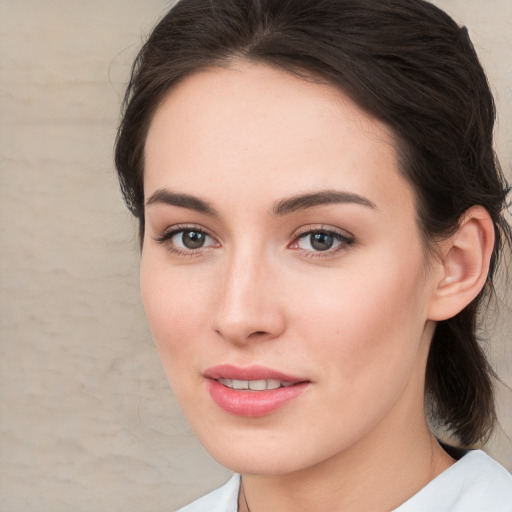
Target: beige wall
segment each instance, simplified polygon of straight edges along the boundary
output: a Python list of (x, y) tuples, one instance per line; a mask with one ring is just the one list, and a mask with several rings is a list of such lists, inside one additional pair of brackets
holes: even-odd
[[(121, 95), (131, 59), (140, 43), (140, 38), (167, 8), (163, 0), (0, 0), (0, 369), (0, 509), (31, 512), (88, 511), (169, 511), (224, 480), (228, 472), (216, 465), (199, 446), (178, 411), (154, 351), (140, 305), (138, 287), (138, 256), (133, 223), (121, 202), (112, 166), (112, 146)], [(511, 53), (512, 3), (508, 0), (439, 0), (459, 21), (467, 23), (492, 81), (499, 107), (498, 148), (505, 168), (510, 171), (512, 159), (512, 107)], [(493, 351), (494, 362), (505, 381), (512, 385), (511, 324), (500, 319), (498, 342)], [(503, 427), (512, 437), (512, 398), (502, 390), (500, 397)], [(512, 469), (512, 441), (501, 438), (493, 444), (494, 454)]]

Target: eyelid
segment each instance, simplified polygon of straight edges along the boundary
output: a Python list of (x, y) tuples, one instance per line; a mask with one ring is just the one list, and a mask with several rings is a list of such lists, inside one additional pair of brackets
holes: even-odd
[(294, 240), (308, 234), (319, 232), (323, 232), (332, 233), (341, 237), (347, 240), (354, 241), (354, 236), (350, 232), (329, 225), (321, 224), (311, 225), (303, 226), (294, 231), (291, 237)]
[(162, 234), (155, 237), (155, 239), (158, 239), (171, 236), (177, 232), (182, 231), (197, 231), (202, 232), (212, 237), (212, 238), (216, 238), (211, 231), (207, 228), (201, 225), (193, 223), (178, 223), (180, 224), (170, 225), (165, 228), (166, 229), (160, 230)]
[[(323, 225), (312, 225), (304, 226), (295, 231), (292, 237), (292, 241), (288, 246), (288, 248), (299, 251), (308, 257), (318, 258), (332, 256), (338, 252), (346, 249), (355, 244), (355, 237), (350, 233), (335, 227), (322, 224)], [(316, 233), (325, 233), (333, 235), (340, 243), (334, 248), (323, 251), (313, 251), (301, 248), (298, 245), (300, 239)]]
[(211, 231), (204, 227), (196, 224), (176, 224), (168, 227), (164, 229), (161, 235), (153, 237), (154, 241), (163, 245), (168, 244), (167, 249), (171, 252), (179, 255), (192, 256), (197, 255), (202, 251), (206, 250), (212, 247), (212, 245), (207, 246), (196, 249), (189, 249), (185, 250), (170, 244), (172, 237), (181, 232), (188, 231), (196, 231), (204, 234), (213, 240), (216, 247), (220, 247), (220, 244), (216, 236), (211, 233)]

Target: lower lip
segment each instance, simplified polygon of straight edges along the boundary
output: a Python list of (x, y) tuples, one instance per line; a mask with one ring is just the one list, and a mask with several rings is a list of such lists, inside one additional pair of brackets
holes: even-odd
[(227, 387), (215, 380), (209, 378), (207, 384), (209, 393), (216, 404), (221, 408), (227, 412), (235, 415), (247, 417), (258, 417), (267, 415), (275, 411), (304, 392), (310, 383), (306, 382), (300, 383), (287, 387), (282, 387), (277, 389), (260, 391), (236, 390)]

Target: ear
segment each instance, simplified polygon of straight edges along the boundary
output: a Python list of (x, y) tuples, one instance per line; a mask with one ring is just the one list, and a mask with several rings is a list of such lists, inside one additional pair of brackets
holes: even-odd
[(440, 244), (440, 259), (436, 264), (438, 272), (434, 272), (436, 281), (429, 310), (429, 319), (436, 321), (445, 320), (454, 316), (467, 306), (478, 294), (485, 284), (488, 274), (490, 261), (494, 246), (495, 237), (493, 223), (487, 210), (480, 206), (475, 206), (466, 211), (457, 230), (451, 237)]

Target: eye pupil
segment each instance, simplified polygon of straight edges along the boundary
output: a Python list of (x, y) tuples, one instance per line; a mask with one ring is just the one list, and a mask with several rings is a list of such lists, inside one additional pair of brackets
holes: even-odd
[(311, 245), (315, 250), (320, 251), (325, 251), (329, 249), (333, 246), (334, 242), (334, 238), (332, 235), (325, 233), (315, 233), (311, 235)]
[(200, 248), (204, 245), (205, 241), (205, 234), (200, 232), (194, 231), (184, 231), (182, 235), (182, 242), (185, 247), (189, 249), (196, 249)]

